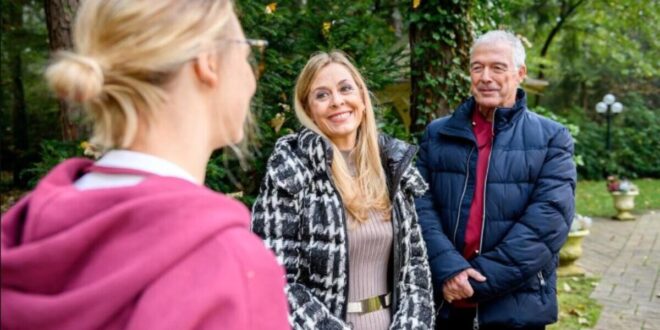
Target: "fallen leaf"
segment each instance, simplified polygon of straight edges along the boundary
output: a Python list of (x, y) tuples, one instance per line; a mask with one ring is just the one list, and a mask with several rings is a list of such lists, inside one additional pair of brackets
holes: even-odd
[(589, 323), (589, 322), (586, 318), (582, 317), (579, 317), (578, 319), (578, 323), (582, 325), (585, 325)]
[(275, 2), (271, 2), (273, 3), (268, 4), (265, 9), (266, 14), (270, 14), (274, 13), (277, 7), (277, 3)]
[(281, 113), (277, 113), (274, 118), (273, 117), (270, 121), (270, 126), (274, 129), (276, 133), (278, 133), (282, 127), (285, 121), (285, 118), (283, 114)]
[(326, 22), (328, 21), (324, 22), (323, 23), (322, 31), (324, 35), (327, 35), (330, 31), (331, 25), (332, 27), (332, 22)]
[(564, 283), (563, 286), (563, 290), (566, 292), (571, 292), (572, 290), (571, 286), (567, 283)]
[(571, 309), (567, 312), (571, 315), (572, 315), (580, 317), (582, 316), (582, 312), (578, 311), (580, 310), (575, 309)]

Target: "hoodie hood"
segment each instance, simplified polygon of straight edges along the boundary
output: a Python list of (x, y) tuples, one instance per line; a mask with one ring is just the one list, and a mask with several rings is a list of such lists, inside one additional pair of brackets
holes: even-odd
[(86, 190), (80, 191), (72, 184), (94, 164), (89, 160), (75, 159), (66, 161), (55, 168), (40, 182), (36, 189), (3, 215), (1, 229), (2, 328), (91, 328), (108, 327), (113, 322), (126, 318), (142, 291), (159, 276), (181, 261), (201, 244), (208, 241), (224, 230), (237, 227), (248, 228), (249, 214), (243, 204), (181, 179), (151, 175), (135, 186)]

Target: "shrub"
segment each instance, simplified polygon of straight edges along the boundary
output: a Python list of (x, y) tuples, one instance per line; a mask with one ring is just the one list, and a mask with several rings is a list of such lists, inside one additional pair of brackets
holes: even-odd
[(55, 140), (43, 140), (40, 145), (41, 152), (40, 153), (41, 159), (33, 164), (28, 168), (22, 171), (21, 175), (27, 180), (29, 188), (34, 188), (40, 179), (58, 164), (69, 158), (76, 157), (83, 157), (85, 149), (83, 143), (77, 142), (70, 142)]
[(605, 119), (597, 117), (592, 113), (587, 114), (580, 109), (574, 109), (572, 121), (581, 127), (580, 145), (576, 145), (576, 152), (583, 156), (584, 165), (579, 168), (579, 172), (582, 178), (589, 179), (603, 179), (607, 174), (623, 176), (631, 178), (647, 177), (660, 178), (660, 116), (652, 110), (646, 107), (641, 99), (635, 95), (629, 95), (622, 100), (625, 107), (623, 112), (612, 119), (611, 135), (612, 150), (608, 152), (605, 148), (606, 130)]
[[(577, 125), (572, 123), (566, 118), (562, 116), (556, 114), (550, 111), (543, 107), (539, 106), (532, 110), (532, 111), (555, 121), (565, 126), (569, 131), (574, 141), (577, 150), (578, 141), (577, 137), (580, 133), (580, 127)], [(574, 155), (574, 161), (578, 167), (584, 165), (584, 159), (582, 155), (576, 151)]]
[(586, 111), (581, 108), (573, 108), (564, 111), (565, 116), (558, 115), (539, 106), (534, 110), (567, 126), (574, 138), (579, 134), (575, 145), (576, 161), (580, 178), (592, 180), (603, 179), (608, 175), (617, 175), (632, 178), (638, 178), (643, 177), (656, 178), (660, 177), (660, 149), (660, 116), (655, 112), (647, 107), (639, 95), (630, 94), (621, 99), (625, 107), (623, 112), (612, 119), (611, 126), (611, 151), (606, 151), (606, 122), (604, 118), (592, 111)]
[[(294, 114), (292, 96), (296, 78), (310, 56), (315, 52), (339, 49), (350, 55), (365, 78), (370, 90), (375, 91), (405, 74), (408, 63), (403, 53), (403, 47), (396, 44), (398, 40), (388, 21), (391, 8), (375, 8), (371, 1), (358, 1), (340, 0), (329, 2), (310, 1), (305, 4), (295, 1), (272, 3), (268, 4), (257, 1), (237, 2), (237, 9), (247, 37), (266, 39), (269, 43), (264, 54), (265, 71), (260, 80), (258, 89), (253, 101), (253, 111), (257, 125), (257, 136), (251, 143), (253, 156), (248, 162), (248, 170), (244, 171), (237, 160), (227, 151), (215, 153), (209, 164), (206, 182), (212, 189), (227, 192), (242, 191), (242, 201), (249, 205), (254, 199), (265, 172), (267, 160), (277, 139), (298, 129), (299, 125)], [(378, 118), (386, 118), (387, 130), (398, 136), (406, 136), (400, 129), (395, 114), (386, 107), (384, 113), (377, 113)]]

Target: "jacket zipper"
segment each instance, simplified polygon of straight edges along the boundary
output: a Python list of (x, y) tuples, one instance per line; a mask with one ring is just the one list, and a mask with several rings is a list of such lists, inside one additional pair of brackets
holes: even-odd
[(442, 310), (443, 305), (444, 307), (444, 301), (445, 303), (444, 297), (441, 301), (441, 302), (435, 313), (435, 316), (436, 320), (437, 320), (441, 310)]
[(544, 287), (546, 284), (546, 282), (541, 271), (538, 272), (538, 276), (540, 284), (540, 285)]
[(546, 282), (542, 273), (542, 271), (539, 271), (537, 274), (538, 280), (539, 278), (540, 287), (540, 291), (541, 299), (544, 304), (546, 303), (545, 294), (545, 290)]
[(461, 210), (461, 206), (463, 202), (466, 191), (467, 186), (469, 179), (469, 167), (471, 156), (475, 148), (473, 145), (468, 156), (466, 166), (466, 176), (462, 193), (458, 206), (457, 216), (456, 221), (455, 227), (453, 235), (453, 242), (455, 246), (456, 244), (456, 238), (458, 227), (459, 227)]
[[(493, 113), (493, 118), (491, 124), (491, 130), (492, 134), (491, 145), (487, 165), (484, 181), (483, 194), (482, 219), (481, 233), (480, 235), (479, 250), (477, 251), (477, 255), (481, 255), (483, 246), (483, 242), (484, 230), (486, 222), (486, 203), (488, 175), (492, 156), (495, 136), (495, 118), (497, 107)], [(478, 319), (479, 311), (479, 303), (476, 306), (475, 316), (473, 324), (473, 330), (479, 330), (479, 323)]]
[[(469, 173), (470, 173), (469, 169), (471, 156), (475, 148), (473, 145), (468, 156), (466, 164), (466, 176), (462, 193), (459, 201), (455, 226), (452, 240), (454, 245), (456, 245), (456, 237), (458, 229), (460, 222), (460, 218), (462, 205), (465, 195), (469, 178)], [(436, 318), (441, 310), (443, 306), (445, 301), (443, 296), (441, 303), (436, 312)]]

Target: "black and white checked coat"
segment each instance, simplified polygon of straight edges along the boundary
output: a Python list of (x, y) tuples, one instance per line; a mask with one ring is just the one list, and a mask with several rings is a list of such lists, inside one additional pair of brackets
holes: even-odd
[[(290, 307), (290, 321), (294, 329), (349, 329), (350, 325), (345, 322), (347, 303), (349, 271), (346, 214), (340, 196), (331, 179), (330, 169), (332, 150), (328, 142), (310, 129), (303, 129), (298, 133), (285, 136), (278, 140), (268, 163), (267, 173), (262, 183), (259, 195), (253, 207), (252, 229), (275, 253), (286, 269), (287, 285), (286, 290)], [(411, 162), (417, 148), (398, 140), (381, 135), (379, 142), (392, 204), (394, 237), (390, 263), (393, 300), (391, 329), (432, 329), (434, 320), (432, 290), (427, 254), (418, 223), (414, 205), (414, 197), (422, 195), (428, 189), (426, 184)]]

